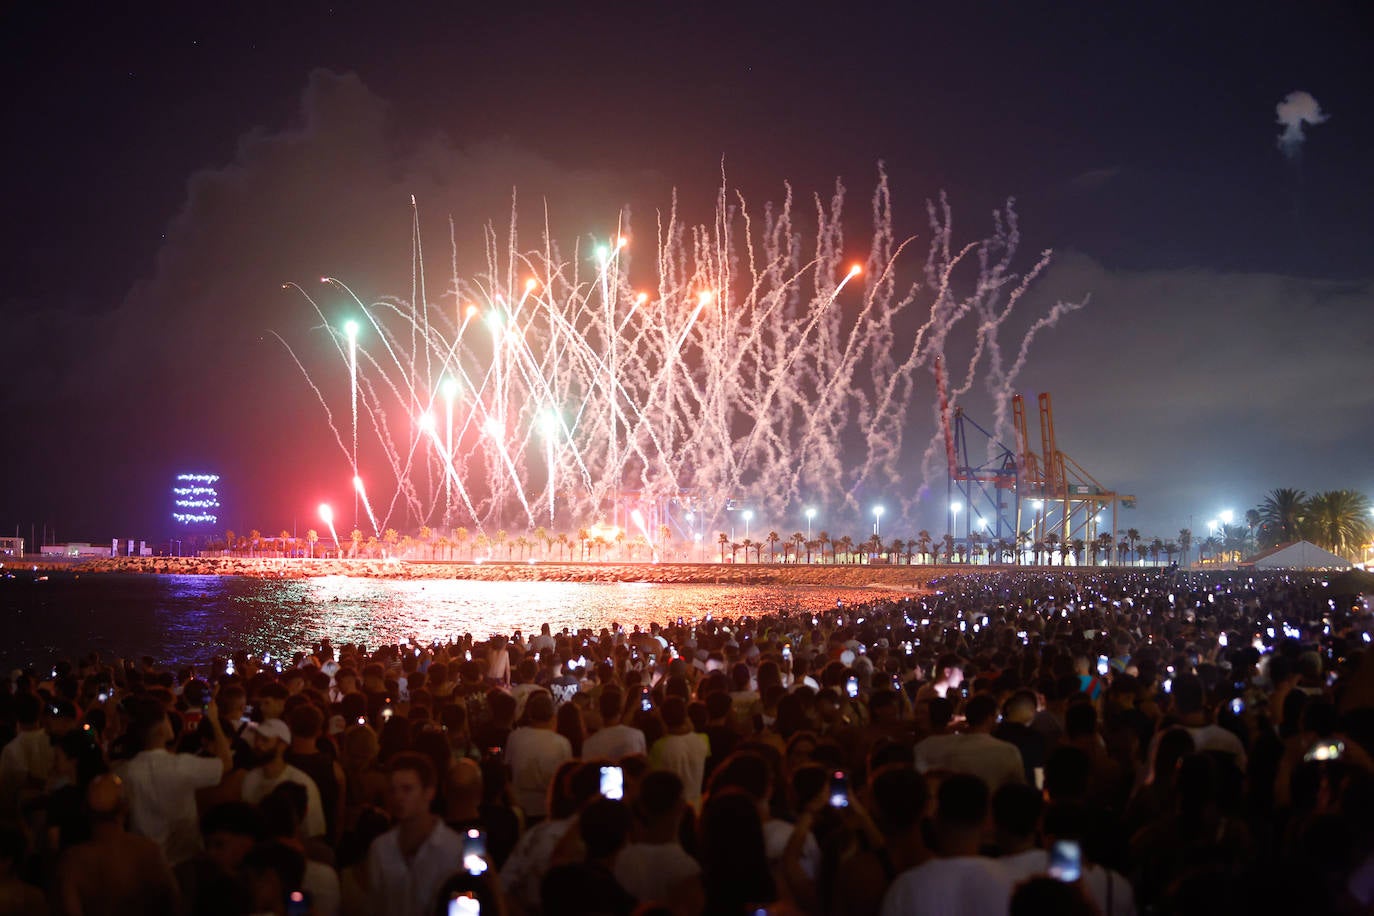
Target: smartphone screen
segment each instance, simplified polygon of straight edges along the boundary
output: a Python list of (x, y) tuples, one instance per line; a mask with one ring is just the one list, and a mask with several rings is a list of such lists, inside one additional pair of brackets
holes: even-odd
[(1107, 676), (1110, 670), (1108, 657), (1104, 655), (1098, 656), (1097, 667), (1098, 674), (1103, 677)]
[(1037, 791), (1043, 791), (1044, 787), (1044, 779), (1045, 771), (1044, 767), (1033, 767), (1034, 784)]
[(616, 800), (622, 800), (624, 796), (624, 778), (623, 769), (619, 766), (601, 766), (600, 771), (600, 794), (607, 799)]
[(1082, 877), (1082, 857), (1080, 844), (1076, 841), (1066, 840), (1055, 841), (1052, 849), (1049, 870), (1049, 876), (1064, 882), (1076, 882)]
[(847, 776), (843, 771), (837, 770), (832, 773), (830, 781), (829, 806), (836, 808), (847, 808), (849, 804), (849, 794)]
[(485, 831), (475, 828), (466, 831), (463, 839), (462, 858), (464, 868), (469, 875), (478, 876), (484, 874), (487, 869), (487, 863), (485, 858), (487, 849)]
[(313, 911), (309, 894), (301, 889), (290, 893), (287, 899), (286, 916), (306, 916)]
[(851, 676), (846, 683), (846, 689), (847, 695), (851, 698), (856, 698), (859, 694), (859, 681), (857, 677)]
[(1243, 714), (1244, 710), (1244, 701), (1240, 698), (1234, 698), (1230, 703), (1230, 709), (1233, 714), (1238, 716)]
[(455, 893), (450, 899), (447, 910), (447, 916), (481, 916), (481, 904), (477, 897), (471, 892)]
[(651, 691), (648, 687), (641, 688), (640, 705), (641, 712), (651, 712), (653, 709), (653, 703)]

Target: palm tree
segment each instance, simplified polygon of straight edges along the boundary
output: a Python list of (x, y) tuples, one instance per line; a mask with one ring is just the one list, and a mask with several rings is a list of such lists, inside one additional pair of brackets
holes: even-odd
[(1214, 536), (1208, 536), (1199, 545), (1199, 561), (1204, 563), (1206, 558), (1209, 554), (1214, 555), (1221, 546), (1221, 542)]
[(319, 533), (314, 529), (309, 529), (306, 536), (309, 547), (309, 555), (312, 560), (314, 557), (315, 545), (319, 539)]
[(250, 556), (255, 556), (260, 549), (262, 538), (261, 532), (256, 529), (252, 529), (248, 536), (250, 548)]
[[(730, 541), (728, 544), (730, 551), (732, 565), (736, 563), (737, 553), (741, 546), (739, 542)], [(747, 559), (747, 552), (746, 554), (746, 561)]]
[(750, 538), (745, 538), (741, 543), (745, 552), (745, 563), (749, 563), (749, 554), (754, 545), (754, 541)]
[(434, 560), (433, 543), (433, 531), (429, 526), (425, 525), (420, 528), (418, 534), (418, 538), (421, 543), (429, 552), (429, 559)]
[(847, 558), (846, 562), (852, 562), (852, 551), (854, 544), (852, 537), (845, 535), (836, 542), (832, 542), (833, 548), (837, 548), (845, 553)]
[[(833, 563), (834, 558), (834, 544), (827, 530), (821, 530), (816, 534), (815, 542), (819, 547), (820, 559), (824, 564), (827, 548), (829, 544)], [(808, 549), (808, 563), (810, 563), (810, 554)]]
[(1123, 537), (1116, 545), (1117, 549), (1118, 563), (1122, 565), (1130, 565), (1131, 561), (1130, 556), (1130, 543)]
[(917, 543), (919, 550), (919, 554), (924, 557), (929, 561), (931, 557), (932, 538), (928, 530), (923, 529), (918, 532), (917, 539)]
[(483, 554), (484, 557), (487, 556), (491, 542), (489, 536), (484, 532), (479, 532), (474, 540), (474, 550)]
[(284, 557), (286, 554), (286, 545), (288, 540), (293, 540), (289, 532), (283, 529), (279, 532), (278, 541), (279, 553)]
[(1070, 541), (1069, 548), (1072, 556), (1076, 565), (1081, 565), (1084, 552), (1086, 546), (1085, 541), (1081, 538), (1075, 538)]
[(1044, 561), (1046, 550), (1046, 543), (1042, 540), (1035, 540), (1031, 546), (1033, 558), (1033, 565), (1042, 565)]
[(565, 532), (561, 532), (556, 536), (555, 541), (560, 548), (560, 552), (564, 554), (566, 558), (571, 546), (571, 542), (568, 536)]
[(725, 532), (720, 532), (718, 535), (718, 543), (720, 550), (720, 561), (723, 565), (725, 561), (725, 552), (730, 543), (730, 539)]
[[(1049, 565), (1053, 565), (1054, 554), (1058, 551), (1060, 544), (1061, 538), (1059, 534), (1055, 532), (1050, 532), (1045, 537), (1045, 541), (1049, 554)], [(1061, 566), (1062, 564), (1062, 554), (1061, 556)]]
[(534, 542), (543, 546), (546, 559), (549, 551), (550, 538), (547, 529), (542, 526), (537, 526), (533, 534)]
[(976, 563), (982, 551), (982, 542), (983, 538), (980, 532), (976, 531), (969, 532), (967, 540), (969, 549), (968, 553), (971, 559), (971, 562)]
[[(800, 562), (802, 552), (806, 543), (806, 539), (804, 534), (800, 532), (794, 532), (790, 539), (793, 546), (794, 562)], [(808, 553), (807, 561), (809, 565), (810, 557)]]
[(1151, 540), (1149, 548), (1152, 560), (1155, 565), (1158, 565), (1159, 555), (1163, 549), (1163, 542), (1160, 538), (1156, 537)]
[(1308, 500), (1305, 491), (1291, 488), (1279, 488), (1270, 491), (1258, 508), (1259, 524), (1259, 536), (1262, 544), (1269, 546), (1299, 540), (1302, 533), (1304, 520), (1308, 513)]
[(469, 542), (469, 532), (467, 528), (463, 527), (458, 527), (454, 533), (455, 540), (460, 550)]
[(528, 537), (522, 534), (515, 539), (515, 547), (521, 552), (521, 559), (525, 559), (533, 543)]
[(1172, 565), (1174, 562), (1174, 557), (1179, 551), (1179, 545), (1172, 541), (1166, 541), (1163, 545), (1163, 549), (1166, 555), (1167, 562)]
[(781, 538), (780, 534), (775, 530), (770, 530), (767, 535), (767, 540), (770, 550), (770, 563), (775, 563), (776, 545)]
[(366, 548), (369, 556), (375, 557), (379, 555), (380, 551), (380, 545), (378, 537), (375, 534), (368, 537)]
[(504, 529), (498, 529), (495, 534), (493, 541), (493, 550), (498, 550), (502, 547), (506, 545), (508, 554), (507, 559), (509, 559), (510, 549), (508, 543), (508, 532)]
[(947, 563), (952, 562), (954, 553), (954, 536), (950, 533), (946, 533), (941, 539), (944, 549), (944, 555)]
[(399, 534), (395, 528), (388, 528), (383, 532), (382, 539), (382, 543), (386, 546), (388, 555), (394, 555), (396, 546), (399, 539)]
[(1178, 541), (1179, 548), (1181, 552), (1182, 562), (1184, 566), (1188, 566), (1188, 557), (1191, 549), (1193, 536), (1190, 528), (1184, 528), (1179, 530)]
[(1248, 541), (1248, 532), (1243, 526), (1223, 525), (1220, 530), (1222, 546), (1225, 552), (1230, 556), (1233, 561), (1238, 560), (1240, 555), (1245, 551)]
[(449, 537), (441, 534), (435, 541), (436, 550), (445, 553), (447, 559), (452, 559), (451, 552), (451, 547), (452, 543)]
[(236, 543), (236, 533), (231, 529), (226, 531), (225, 542), (229, 553), (233, 554)]
[[(1128, 544), (1128, 552), (1136, 552), (1136, 546), (1139, 541), (1141, 536), (1138, 530), (1133, 528), (1128, 528), (1125, 533), (1125, 538)], [(1139, 559), (1139, 555), (1137, 552), (1137, 559)]]
[(1357, 554), (1370, 540), (1370, 511), (1368, 499), (1361, 493), (1349, 489), (1320, 492), (1308, 501), (1308, 516), (1304, 525), (1305, 531), (1319, 546), (1350, 559), (1358, 559)]
[(658, 544), (659, 556), (662, 561), (671, 562), (671, 558), (668, 549), (672, 534), (670, 526), (666, 524), (661, 524), (658, 528)]
[(906, 542), (902, 539), (895, 539), (887, 546), (889, 561), (895, 564), (899, 562), (906, 547)]

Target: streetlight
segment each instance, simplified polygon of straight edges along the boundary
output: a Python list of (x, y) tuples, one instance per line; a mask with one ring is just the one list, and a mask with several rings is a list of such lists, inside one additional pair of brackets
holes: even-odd
[(811, 529), (812, 521), (816, 514), (816, 509), (812, 507), (808, 507), (805, 511), (805, 515), (807, 522), (807, 541), (811, 541)]
[(749, 526), (753, 516), (753, 510), (746, 510), (743, 513), (743, 517), (746, 525), (745, 536), (745, 540), (749, 539)]
[(880, 519), (883, 513), (884, 509), (882, 506), (877, 506), (873, 508), (874, 520), (874, 533), (875, 537), (880, 537)]
[(1223, 525), (1229, 525), (1233, 523), (1235, 517), (1233, 512), (1230, 510), (1225, 510), (1220, 512), (1218, 517)]

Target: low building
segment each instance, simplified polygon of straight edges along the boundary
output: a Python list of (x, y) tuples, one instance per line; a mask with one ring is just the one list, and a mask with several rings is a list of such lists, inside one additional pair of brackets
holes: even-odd
[(11, 558), (22, 558), (24, 555), (24, 539), (19, 537), (0, 537), (0, 557)]
[(87, 542), (71, 542), (67, 543), (43, 545), (40, 549), (41, 556), (48, 558), (85, 558), (110, 557), (112, 552), (110, 547), (101, 545), (93, 545)]

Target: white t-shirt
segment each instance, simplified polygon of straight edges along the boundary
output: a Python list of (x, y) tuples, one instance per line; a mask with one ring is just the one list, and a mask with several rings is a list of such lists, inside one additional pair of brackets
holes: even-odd
[(583, 742), (583, 759), (603, 758), (618, 761), (628, 756), (646, 753), (646, 739), (642, 730), (623, 724), (600, 729)]
[(572, 747), (567, 738), (549, 729), (524, 727), (514, 730), (509, 736), (506, 747), (506, 757), (512, 773), (515, 796), (523, 811), (529, 816), (542, 817), (547, 814), (547, 792), (560, 764), (572, 758)]
[(681, 882), (701, 873), (700, 865), (676, 842), (658, 844), (634, 843), (625, 847), (616, 858), (614, 873), (617, 882), (640, 902), (653, 901), (666, 904), (672, 903), (671, 895)]
[(30, 785), (30, 779), (40, 785), (45, 784), (50, 775), (53, 762), (53, 752), (50, 738), (45, 729), (38, 729), (20, 732), (0, 750), (0, 791), (3, 795), (0, 804), (12, 810), (17, 803), (20, 793)]
[(667, 735), (657, 740), (651, 749), (650, 758), (651, 768), (670, 771), (678, 775), (683, 784), (683, 798), (690, 803), (695, 803), (700, 799), (706, 761), (710, 754), (709, 740), (705, 734), (693, 732), (681, 735)]
[(127, 787), (129, 803), (129, 829), (153, 840), (160, 846), (170, 865), (174, 866), (193, 857), (203, 848), (194, 790), (218, 785), (223, 777), (223, 765), (219, 759), (171, 753), (165, 749), (143, 750), (116, 771)]
[(1015, 745), (982, 733), (931, 736), (917, 744), (915, 750), (915, 765), (919, 773), (940, 769), (979, 776), (993, 793), (1004, 784), (1025, 782), (1024, 764), (1020, 753)]
[(934, 859), (899, 874), (882, 901), (881, 916), (905, 916), (910, 913), (925, 916), (1000, 916), (1007, 912), (1014, 884), (997, 860), (976, 856)]
[(299, 784), (306, 789), (307, 802), (302, 829), (305, 837), (323, 836), (327, 831), (321, 797), (316, 783), (309, 775), (297, 768), (288, 764), (276, 778), (268, 778), (261, 766), (246, 772), (242, 786), (242, 800), (257, 805), (278, 786), (286, 782)]
[[(1083, 878), (1086, 889), (1103, 916), (1135, 916), (1136, 911), (1132, 886), (1126, 878), (1117, 872), (1095, 865), (1086, 865), (1083, 870)], [(996, 860), (1008, 874), (1014, 886), (1034, 876), (1047, 875), (1049, 867), (1049, 853), (1041, 849), (1032, 849), (1021, 853), (1000, 858)]]

